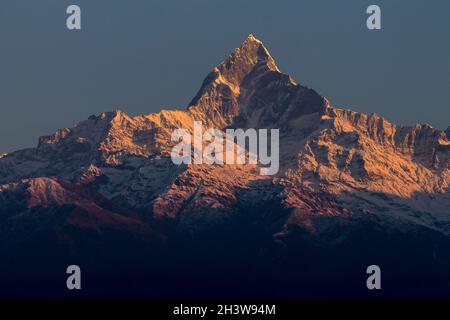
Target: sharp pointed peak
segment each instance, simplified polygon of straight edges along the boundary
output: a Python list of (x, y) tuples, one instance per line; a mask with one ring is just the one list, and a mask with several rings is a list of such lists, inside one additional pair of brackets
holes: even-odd
[(224, 84), (228, 86), (233, 93), (240, 93), (240, 86), (245, 77), (253, 71), (257, 69), (259, 74), (263, 74), (266, 72), (276, 72), (281, 73), (269, 52), (263, 44), (261, 40), (257, 39), (253, 34), (249, 34), (240, 47), (234, 49), (228, 57), (215, 67), (212, 70), (205, 79), (200, 89), (189, 105), (193, 105), (199, 100), (206, 89), (215, 84)]
[(249, 34), (240, 47), (235, 49), (228, 59), (233, 58), (234, 54), (242, 57), (246, 57), (257, 62), (261, 62), (261, 61), (270, 63), (272, 68), (273, 66), (278, 72), (278, 69), (275, 64), (275, 62), (267, 49), (264, 45), (262, 41), (256, 38), (253, 34)]
[(257, 39), (253, 34), (249, 34), (245, 40), (244, 43), (252, 42), (253, 43), (261, 44), (261, 45), (263, 44), (261, 40)]
[[(231, 74), (239, 74), (239, 78), (251, 71), (256, 65), (264, 65), (268, 70), (280, 72), (274, 60), (261, 40), (257, 39), (253, 34), (249, 34), (240, 47), (236, 48), (232, 52), (225, 60), (214, 69), (218, 71), (226, 77)], [(234, 83), (237, 85), (240, 83)]]

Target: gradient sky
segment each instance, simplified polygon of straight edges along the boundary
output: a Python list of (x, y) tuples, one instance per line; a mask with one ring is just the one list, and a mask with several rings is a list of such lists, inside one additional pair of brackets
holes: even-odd
[[(264, 42), (282, 71), (291, 75), (300, 83), (314, 89), (329, 99), (334, 105), (368, 113), (375, 112), (398, 124), (428, 123), (443, 130), (450, 125), (450, 1), (446, 0), (345, 0), (271, 1), (215, 0), (70, 0), (1, 0), (0, 5), (0, 153), (36, 145), (39, 136), (49, 134), (59, 128), (72, 126), (92, 114), (119, 108), (131, 115), (151, 113), (164, 108), (184, 107), (196, 93), (207, 73), (221, 61), (251, 33)], [(65, 25), (66, 9), (69, 4), (79, 4), (82, 10), (82, 31), (68, 31)], [(366, 7), (377, 3), (382, 9), (382, 31), (368, 31), (365, 25)]]

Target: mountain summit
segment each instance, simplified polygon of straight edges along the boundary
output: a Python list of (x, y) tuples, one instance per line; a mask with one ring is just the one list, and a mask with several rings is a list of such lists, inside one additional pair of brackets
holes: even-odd
[(235, 49), (230, 56), (217, 66), (213, 70), (206, 78), (199, 92), (190, 104), (196, 104), (203, 91), (207, 88), (215, 83), (225, 86), (235, 94), (239, 94), (241, 85), (244, 81), (245, 77), (255, 70), (259, 70), (262, 74), (266, 71), (272, 71), (279, 72), (279, 70), (270, 54), (261, 41), (257, 39), (251, 34), (250, 34), (240, 47)]
[(250, 34), (240, 47), (235, 49), (228, 58), (214, 69), (214, 72), (218, 73), (227, 82), (236, 87), (240, 86), (248, 74), (258, 68), (260, 72), (271, 71), (280, 72), (269, 52), (264, 46), (262, 42)]
[(206, 77), (200, 89), (189, 105), (188, 109), (197, 119), (216, 127), (236, 126), (243, 127), (283, 127), (281, 123), (297, 118), (302, 114), (323, 111), (328, 102), (314, 91), (299, 85), (288, 75), (281, 73), (272, 57), (261, 41), (250, 34), (240, 47), (236, 49)]
[[(38, 147), (0, 156), (0, 250), (33, 252), (36, 244), (51, 251), (67, 248), (92, 262), (92, 248), (111, 253), (110, 242), (124, 249), (124, 256), (142, 247), (156, 253), (166, 241), (176, 248), (172, 262), (182, 258), (185, 251), (195, 255), (207, 252), (228, 266), (233, 261), (245, 260), (249, 270), (291, 270), (291, 277), (297, 274), (296, 265), (310, 263), (309, 270), (320, 270), (310, 260), (319, 263), (322, 256), (332, 257), (339, 252), (347, 258), (339, 260), (355, 262), (354, 252), (361, 252), (361, 244), (367, 245), (388, 263), (397, 256), (390, 251), (377, 251), (387, 242), (400, 251), (405, 249), (404, 240), (417, 245), (417, 255), (408, 258), (429, 262), (435, 270), (450, 265), (440, 254), (439, 248), (450, 248), (450, 141), (447, 133), (427, 125), (398, 126), (375, 114), (369, 115), (335, 107), (315, 91), (296, 83), (289, 75), (282, 73), (261, 41), (251, 35), (207, 75), (200, 89), (185, 110), (163, 110), (157, 113), (132, 117), (119, 110), (89, 117), (72, 128), (60, 129), (52, 135), (40, 138)], [(192, 130), (194, 121), (201, 121), (206, 128), (280, 128), (280, 172), (275, 176), (260, 176), (257, 165), (200, 165), (176, 166), (171, 162), (172, 133), (177, 127)], [(213, 238), (225, 249), (226, 262), (214, 255), (206, 244), (214, 243)], [(184, 247), (187, 243), (195, 244), (193, 253)], [(237, 252), (244, 253), (237, 258), (232, 255)]]

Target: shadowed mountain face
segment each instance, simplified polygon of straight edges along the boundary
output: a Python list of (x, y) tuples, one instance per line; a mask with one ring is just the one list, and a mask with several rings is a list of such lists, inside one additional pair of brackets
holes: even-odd
[[(131, 117), (119, 110), (91, 117), (72, 128), (62, 129), (50, 136), (40, 138), (38, 148), (22, 150), (0, 157), (0, 273), (5, 276), (0, 296), (53, 297), (65, 294), (65, 265), (79, 264), (87, 276), (85, 295), (96, 297), (142, 297), (165, 298), (220, 297), (328, 298), (333, 297), (450, 297), (450, 148), (449, 133), (424, 125), (409, 127), (398, 126), (375, 114), (367, 115), (334, 107), (315, 91), (298, 84), (289, 76), (282, 73), (262, 42), (250, 35), (228, 58), (212, 70), (187, 108)], [(194, 121), (202, 121), (204, 128), (280, 128), (280, 170), (276, 176), (261, 176), (258, 165), (174, 165), (170, 159), (172, 130), (185, 128), (192, 132)], [(384, 287), (381, 293), (370, 292), (365, 288), (366, 269), (371, 263), (382, 266)]]

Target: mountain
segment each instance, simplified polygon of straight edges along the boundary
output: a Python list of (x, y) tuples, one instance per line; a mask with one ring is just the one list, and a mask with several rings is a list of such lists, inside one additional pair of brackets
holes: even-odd
[[(369, 115), (335, 107), (315, 91), (295, 82), (289, 75), (282, 73), (261, 41), (250, 34), (242, 45), (208, 74), (200, 89), (185, 110), (163, 110), (157, 113), (130, 117), (120, 110), (93, 116), (71, 128), (61, 129), (49, 136), (40, 137), (38, 147), (14, 152), (0, 158), (0, 249), (16, 271), (28, 265), (30, 259), (43, 266), (63, 265), (68, 261), (81, 261), (98, 271), (113, 260), (125, 265), (130, 274), (138, 274), (152, 282), (156, 288), (166, 287), (166, 296), (203, 296), (216, 287), (216, 296), (236, 297), (236, 291), (246, 297), (315, 297), (299, 291), (296, 286), (325, 288), (327, 293), (318, 297), (367, 295), (360, 289), (366, 266), (374, 261), (386, 267), (393, 283), (389, 296), (400, 297), (429, 295), (450, 297), (450, 260), (446, 253), (450, 247), (450, 147), (449, 134), (428, 125), (398, 126), (375, 114)], [(185, 128), (192, 132), (194, 121), (201, 121), (205, 128), (280, 129), (280, 171), (274, 176), (260, 176), (259, 165), (174, 165), (169, 156), (172, 149), (171, 133), (178, 128)], [(156, 292), (141, 288), (127, 295), (162, 297)], [(425, 276), (421, 286), (412, 287), (411, 278)], [(124, 261), (139, 263), (139, 273)]]

